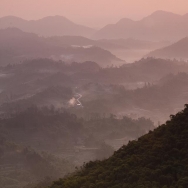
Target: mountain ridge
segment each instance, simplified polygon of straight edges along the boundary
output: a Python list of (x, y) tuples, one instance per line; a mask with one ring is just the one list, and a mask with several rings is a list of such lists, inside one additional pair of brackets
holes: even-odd
[(95, 29), (85, 26), (77, 24), (71, 21), (67, 18), (63, 16), (50, 16), (42, 18), (38, 20), (26, 20), (18, 17), (12, 16), (8, 16), (0, 18), (0, 29), (3, 29), (11, 27), (15, 27), (20, 29), (26, 32), (32, 32), (42, 36), (55, 36), (70, 35), (74, 35), (87, 36), (88, 37), (92, 35), (95, 31)]
[(76, 62), (93, 61), (98, 62), (101, 66), (105, 66), (110, 65), (117, 63), (122, 64), (126, 62), (111, 53), (111, 52), (100, 47), (94, 46), (75, 46), (69, 45), (62, 43), (56, 44), (53, 39), (48, 41), (48, 38), (40, 37), (36, 34), (24, 32), (22, 30), (15, 28), (9, 28), (5, 29), (0, 30), (0, 55), (1, 65), (12, 64), (19, 63), (28, 59), (44, 58), (48, 58), (61, 60), (70, 63), (76, 61)]
[(188, 27), (186, 26), (188, 22), (188, 18), (187, 14), (183, 15), (180, 15), (165, 11), (157, 11), (147, 16), (140, 20), (136, 21), (126, 18), (121, 19), (121, 20), (114, 24), (110, 24), (97, 31), (92, 37), (95, 39), (108, 38), (108, 39), (123, 38), (137, 37), (137, 38), (146, 40), (150, 40), (152, 39), (157, 41), (162, 40), (173, 40), (171, 41), (177, 40), (180, 38), (185, 37), (186, 33), (188, 33)]

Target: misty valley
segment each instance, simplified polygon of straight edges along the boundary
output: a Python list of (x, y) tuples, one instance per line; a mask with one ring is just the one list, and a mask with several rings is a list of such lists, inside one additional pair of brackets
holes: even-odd
[(188, 70), (188, 39), (187, 14), (182, 16), (163, 11), (158, 11), (136, 22), (125, 18), (114, 24), (107, 25), (99, 30), (77, 24), (61, 16), (51, 16), (38, 20), (32, 20), (28, 21), (18, 17), (10, 16), (0, 18), (0, 187), (5, 188), (132, 188), (188, 188), (188, 150), (187, 146), (188, 130)]

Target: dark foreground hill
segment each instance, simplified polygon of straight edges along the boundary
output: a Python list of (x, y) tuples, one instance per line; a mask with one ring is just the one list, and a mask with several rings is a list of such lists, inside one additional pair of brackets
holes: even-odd
[(188, 188), (188, 114), (188, 105), (185, 105), (185, 109), (177, 114), (175, 115), (171, 115), (171, 120), (167, 122), (153, 131), (141, 137), (136, 141), (129, 142), (128, 146), (123, 146), (119, 151), (115, 152), (113, 156), (106, 160), (92, 162), (85, 164), (83, 168), (74, 174), (58, 181), (53, 183), (49, 188), (76, 188), (80, 187), (85, 188), (135, 188)]

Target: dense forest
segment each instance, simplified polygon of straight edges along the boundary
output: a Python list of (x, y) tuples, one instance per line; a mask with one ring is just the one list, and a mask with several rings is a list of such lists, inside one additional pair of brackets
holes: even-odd
[[(40, 107), (45, 106), (49, 107), (53, 105), (56, 108), (63, 108), (81, 117), (87, 117), (94, 113), (105, 114), (115, 114), (119, 116), (129, 115), (133, 118), (143, 117), (151, 118), (157, 125), (158, 121), (163, 122), (167, 119), (170, 113), (177, 112), (187, 100), (187, 78), (188, 67), (185, 61), (169, 60), (156, 59), (152, 58), (147, 58), (134, 63), (125, 65), (120, 67), (115, 67), (101, 68), (97, 63), (91, 62), (77, 63), (75, 62), (70, 64), (60, 61), (56, 61), (48, 59), (39, 59), (29, 60), (16, 65), (8, 65), (0, 68), (0, 73), (1, 77), (0, 82), (1, 86), (0, 101), (0, 116), (6, 116), (7, 114), (24, 111), (34, 105)], [(84, 107), (83, 109), (77, 108), (70, 108), (69, 101), (74, 98), (77, 93), (82, 95), (81, 101)]]
[(69, 161), (58, 157), (47, 152), (39, 152), (35, 150), (30, 147), (25, 146), (16, 144), (14, 142), (6, 140), (5, 138), (1, 136), (0, 147), (0, 186), (7, 188), (18, 188), (26, 186), (30, 187), (37, 182), (49, 177), (51, 181), (59, 177), (63, 177), (66, 174), (74, 171), (75, 166)]
[[(75, 115), (60, 109), (56, 110), (53, 106), (50, 108), (46, 107), (40, 108), (33, 106), (22, 112), (18, 112), (14, 114), (10, 114), (9, 117), (3, 118), (0, 119), (0, 172), (1, 176), (0, 185), (6, 188), (13, 187), (27, 186), (29, 188), (33, 186), (33, 184), (50, 176), (51, 181), (64, 176), (66, 174), (73, 171), (76, 166), (79, 166), (90, 160), (103, 159), (108, 157), (113, 154), (114, 150), (120, 147), (122, 143), (126, 143), (130, 140), (134, 139), (144, 134), (150, 130), (154, 129), (154, 126), (151, 120), (143, 118), (136, 120), (126, 117), (125, 116), (120, 119), (113, 115), (107, 116), (99, 116), (98, 114), (88, 117), (88, 119), (79, 118)], [(112, 145), (114, 141), (117, 145)], [(122, 141), (121, 138), (125, 138)]]
[(171, 115), (169, 121), (143, 136), (134, 141), (129, 142), (127, 146), (124, 146), (117, 151), (108, 159), (101, 161), (95, 161), (87, 163), (80, 169), (76, 172), (70, 175), (65, 178), (55, 182), (49, 188), (73, 188), (82, 187), (87, 188), (94, 187), (105, 188), (103, 187), (124, 188), (133, 188), (137, 187), (144, 188), (187, 188), (188, 184), (188, 169), (187, 171), (188, 163), (187, 158), (188, 154), (187, 143), (188, 133), (187, 129), (188, 119), (188, 105), (185, 105), (185, 109), (175, 115)]
[(76, 166), (78, 171), (84, 162), (107, 159), (110, 156), (123, 145), (143, 135), (152, 130), (162, 122), (165, 122), (170, 113), (172, 114), (180, 110), (187, 100), (188, 86), (188, 67), (185, 61), (171, 60), (166, 60), (151, 58), (142, 59), (132, 64), (119, 67), (114, 66), (102, 68), (96, 63), (91, 61), (82, 63), (75, 62), (68, 64), (62, 61), (56, 61), (49, 59), (38, 59), (28, 60), (24, 62), (0, 67), (0, 82), (1, 86), (0, 99), (0, 121), (1, 155), (0, 173), (2, 177), (0, 185), (6, 188), (15, 187), (23, 187), (32, 188), (38, 182), (42, 186), (47, 184), (75, 170)]

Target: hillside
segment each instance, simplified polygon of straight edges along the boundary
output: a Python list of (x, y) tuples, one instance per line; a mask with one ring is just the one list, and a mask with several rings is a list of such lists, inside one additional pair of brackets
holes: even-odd
[(140, 40), (136, 38), (131, 38), (123, 39), (125, 38), (109, 39), (103, 39), (95, 40), (79, 36), (58, 36), (54, 37), (50, 37), (46, 40), (51, 44), (61, 46), (68, 46), (83, 47), (87, 48), (88, 47), (95, 46), (110, 51), (111, 53), (124, 60), (131, 63), (141, 58), (146, 54), (152, 51), (166, 46), (170, 44), (172, 44), (168, 41), (158, 41), (160, 42), (145, 40)]
[(96, 32), (93, 36), (93, 38), (97, 39), (108, 38), (106, 39), (125, 38), (135, 38), (147, 40), (158, 40), (156, 41), (165, 40), (177, 40), (180, 38), (187, 36), (188, 30), (188, 25), (187, 27), (188, 19), (187, 15), (183, 15), (183, 16), (163, 11), (157, 11), (152, 14), (138, 21), (134, 21), (126, 18), (122, 19), (118, 22), (115, 24), (111, 24), (106, 26), (100, 30)]
[[(67, 64), (60, 61), (55, 61), (47, 59), (37, 59), (14, 65), (9, 65), (4, 67), (0, 67), (0, 83), (1, 87), (0, 100), (0, 111), (5, 114), (15, 112), (22, 111), (33, 105), (42, 106), (48, 106), (53, 105), (57, 108), (65, 108), (70, 110), (77, 115), (86, 116), (91, 113), (110, 113), (119, 115), (136, 114), (140, 117), (146, 117), (150, 118), (157, 123), (159, 121), (163, 121), (167, 119), (170, 113), (176, 112), (187, 100), (188, 82), (188, 78), (187, 74), (177, 74), (181, 72), (188, 73), (188, 64), (182, 61), (147, 58), (131, 64), (126, 64), (118, 68), (116, 67), (102, 68), (97, 64), (93, 62), (77, 63)], [(76, 92), (82, 95), (81, 101), (83, 104), (84, 108), (69, 108), (69, 100), (76, 97)], [(171, 74), (171, 79), (164, 83), (158, 80)]]
[(106, 187), (121, 188), (133, 188), (138, 187), (151, 188), (174, 188), (176, 187), (187, 188), (188, 184), (187, 174), (188, 160), (187, 161), (188, 151), (187, 147), (188, 135), (188, 105), (185, 105), (185, 109), (177, 114), (169, 116), (172, 118), (163, 125), (141, 137), (136, 141), (129, 142), (128, 146), (124, 146), (116, 152), (109, 159), (101, 161), (90, 162), (84, 165), (84, 167), (70, 176), (55, 182), (49, 188), (60, 188), (64, 187), (68, 188), (89, 187), (97, 187), (102, 188)]
[(43, 18), (39, 20), (30, 20), (28, 21), (17, 17), (11, 16), (6, 16), (8, 17), (4, 17), (0, 18), (0, 29), (3, 29), (13, 27), (18, 28), (26, 32), (30, 32), (35, 33), (41, 36), (56, 36), (71, 35), (75, 35), (88, 37), (92, 35), (95, 31), (94, 29), (74, 23), (68, 19), (62, 16), (51, 16)]
[(74, 165), (68, 161), (61, 159), (50, 154), (46, 152), (39, 152), (35, 150), (30, 147), (24, 147), (16, 144), (3, 138), (1, 132), (0, 139), (0, 160), (1, 158), (0, 165), (0, 187), (9, 188), (17, 188), (24, 187), (29, 184), (33, 184), (33, 183), (38, 181), (40, 176), (42, 180), (45, 176), (50, 176), (52, 181), (52, 179), (64, 176), (65, 174), (74, 170)]
[(96, 46), (109, 50), (115, 50), (122, 49), (126, 50), (141, 49), (155, 49), (164, 46), (168, 44), (169, 43), (164, 41), (158, 42), (148, 41), (144, 40), (140, 40), (132, 38), (125, 39), (121, 38), (115, 39), (105, 39), (95, 40), (84, 37), (78, 36), (61, 36), (59, 37), (51, 37), (47, 38), (49, 43), (51, 43), (55, 45), (63, 45), (82, 46), (89, 46), (91, 45)]
[(28, 59), (39, 58), (50, 58), (58, 60), (62, 60), (68, 63), (76, 61), (76, 62), (93, 61), (98, 62), (101, 66), (105, 66), (115, 64), (121, 64), (126, 63), (114, 55), (110, 52), (99, 47), (91, 46), (86, 47), (80, 46), (75, 46), (67, 45), (66, 43), (56, 44), (56, 42), (49, 42), (48, 38), (40, 37), (35, 34), (24, 32), (16, 28), (9, 28), (0, 30), (0, 65), (15, 64)]
[[(55, 180), (65, 175), (74, 170), (74, 166), (79, 166), (91, 160), (102, 159), (106, 158), (112, 155), (114, 149), (121, 147), (123, 142), (127, 143), (128, 140), (137, 138), (139, 136), (144, 134), (150, 130), (153, 130), (154, 126), (151, 120), (143, 118), (136, 120), (126, 117), (119, 119), (112, 115), (110, 117), (94, 116), (87, 119), (80, 118), (63, 110), (56, 110), (52, 105), (50, 108), (46, 107), (38, 108), (34, 106), (20, 113), (9, 114), (6, 118), (0, 118), (0, 187), (7, 188), (25, 188), (24, 185), (28, 185), (27, 188), (31, 188), (30, 183), (35, 184), (45, 178)], [(123, 137), (123, 141), (118, 141)]]
[[(92, 84), (88, 84), (83, 87), (81, 91), (84, 97), (82, 101), (85, 108), (82, 110), (86, 112), (93, 111), (104, 113), (108, 113), (107, 112), (120, 115), (127, 114), (133, 118), (144, 117), (151, 118), (156, 124), (156, 126), (160, 122), (164, 122), (168, 119), (169, 115), (177, 112), (182, 109), (182, 105), (186, 103), (188, 98), (188, 74), (184, 73), (180, 73), (176, 75), (171, 74), (165, 77), (159, 81), (154, 83), (150, 83), (146, 82), (139, 88), (132, 90), (127, 90), (122, 86), (114, 85)], [(139, 85), (136, 86), (139, 87)]]
[(185, 38), (184, 38), (177, 42), (171, 45), (164, 48), (158, 49), (154, 51), (153, 51), (147, 55), (146, 56), (162, 58), (169, 58), (174, 59), (172, 58), (183, 59), (188, 59), (188, 37), (187, 37)]

